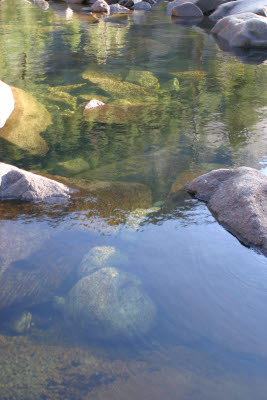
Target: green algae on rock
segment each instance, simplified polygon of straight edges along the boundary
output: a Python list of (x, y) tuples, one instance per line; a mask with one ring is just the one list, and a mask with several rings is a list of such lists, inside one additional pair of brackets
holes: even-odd
[(41, 136), (40, 133), (44, 131), (51, 122), (51, 118), (50, 115), (43, 105), (41, 104), (33, 97), (28, 93), (20, 89), (11, 87), (15, 100), (15, 109), (3, 129), (0, 129), (0, 137), (14, 144), (20, 148), (32, 154), (44, 156), (48, 151), (48, 147), (45, 141)]
[(106, 104), (104, 106), (90, 110), (84, 110), (84, 117), (87, 121), (92, 122), (98, 122), (110, 124), (126, 124), (126, 125), (134, 123), (141, 124), (150, 124), (154, 117), (153, 110), (154, 112), (155, 107), (151, 107), (144, 105), (140, 106), (132, 105), (110, 105)]
[(129, 339), (137, 338), (147, 333), (151, 328), (155, 319), (156, 313), (155, 305), (143, 290), (141, 282), (134, 276), (114, 268), (102, 268), (94, 273), (79, 280), (67, 295), (64, 307), (64, 315), (67, 321), (80, 327), (84, 333), (90, 337), (104, 338), (123, 337)]
[(130, 70), (125, 80), (132, 83), (137, 84), (147, 89), (158, 89), (160, 86), (158, 79), (149, 71)]
[(155, 102), (157, 99), (157, 92), (153, 90), (149, 90), (144, 88), (139, 85), (126, 81), (122, 81), (122, 77), (121, 74), (114, 74), (103, 71), (95, 71), (90, 69), (90, 70), (85, 71), (82, 75), (83, 78), (89, 80), (96, 85), (110, 96), (111, 100), (120, 99), (125, 99), (129, 100), (133, 104), (143, 104), (147, 102)]
[(63, 174), (64, 175), (69, 174), (74, 175), (82, 172), (91, 168), (87, 161), (80, 157), (77, 157), (77, 158), (57, 163), (56, 167), (58, 172)]
[(74, 193), (71, 201), (68, 206), (68, 210), (77, 212), (86, 211), (86, 218), (100, 218), (110, 225), (118, 225), (124, 221), (128, 213), (136, 208), (141, 207), (147, 208), (151, 206), (152, 202), (151, 190), (145, 185), (137, 183), (127, 182), (112, 182), (90, 181), (83, 179), (68, 178), (55, 176), (54, 179), (70, 187), (70, 188), (78, 190), (78, 193)]

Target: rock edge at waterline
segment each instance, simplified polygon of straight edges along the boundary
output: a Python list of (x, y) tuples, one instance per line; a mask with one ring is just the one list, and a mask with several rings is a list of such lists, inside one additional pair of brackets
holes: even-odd
[(39, 175), (23, 170), (11, 165), (3, 163), (0, 163), (0, 199), (16, 199), (26, 201), (31, 201), (40, 202), (38, 201), (51, 202), (66, 199), (68, 199), (73, 190), (63, 184)]
[(207, 206), (221, 224), (245, 244), (251, 246), (255, 246), (267, 257), (267, 177), (255, 169), (246, 167), (241, 167), (236, 169), (222, 169), (214, 170), (195, 179), (186, 186), (186, 190), (200, 200), (207, 202)]

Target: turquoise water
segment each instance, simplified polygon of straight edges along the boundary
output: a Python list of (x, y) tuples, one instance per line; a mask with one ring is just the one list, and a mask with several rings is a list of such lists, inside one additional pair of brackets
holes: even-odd
[[(198, 27), (183, 26), (165, 16), (165, 2), (148, 13), (135, 13), (122, 17), (110, 16), (96, 23), (77, 8), (73, 14), (63, 3), (52, 3), (46, 12), (27, 2), (8, 0), (0, 3), (0, 79), (16, 88), (18, 99), (25, 107), (0, 132), (0, 160), (34, 172), (64, 177), (82, 185), (81, 178), (94, 183), (94, 190), (82, 191), (70, 203), (57, 205), (25, 204), (15, 201), (0, 201), (0, 287), (0, 399), (7, 399), (176, 399), (186, 399), (266, 399), (267, 342), (266, 337), (267, 271), (265, 258), (252, 249), (246, 248), (216, 222), (204, 204), (193, 199), (183, 191), (184, 184), (195, 176), (216, 168), (245, 165), (264, 170), (267, 164), (266, 127), (267, 69), (264, 63), (257, 65), (245, 64), (241, 56), (223, 53), (206, 31)], [(137, 277), (155, 306), (157, 313), (150, 330), (132, 340), (101, 338), (101, 333), (85, 332), (75, 323), (69, 324), (55, 305), (55, 296), (64, 297), (77, 282), (82, 259), (94, 246), (113, 246), (123, 257), (118, 268)], [(21, 334), (13, 330), (10, 318), (27, 311), (33, 316), (30, 327)], [(84, 105), (94, 97), (110, 105), (107, 112), (84, 113)]]

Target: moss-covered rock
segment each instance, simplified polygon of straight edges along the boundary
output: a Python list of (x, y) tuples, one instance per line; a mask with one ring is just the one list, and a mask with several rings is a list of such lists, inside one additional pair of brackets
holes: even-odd
[(146, 71), (130, 70), (125, 80), (132, 83), (137, 84), (147, 89), (158, 89), (160, 86), (158, 79), (149, 71)]
[(110, 124), (114, 123), (117, 124), (130, 124), (134, 123), (143, 124), (150, 124), (154, 117), (152, 110), (155, 107), (150, 107), (145, 105), (141, 106), (125, 105), (106, 105), (101, 107), (90, 110), (84, 110), (84, 117), (87, 121), (92, 122), (98, 122)]
[(20, 89), (11, 87), (15, 101), (15, 107), (5, 126), (0, 131), (0, 137), (33, 154), (45, 155), (48, 150), (48, 147), (45, 141), (41, 136), (40, 133), (44, 131), (51, 122), (51, 118), (50, 115), (43, 105), (40, 103), (28, 93)]
[(15, 108), (8, 120), (4, 128), (0, 129), (0, 137), (33, 154), (44, 155), (48, 152), (48, 147), (46, 143), (39, 133), (44, 131), (51, 122), (51, 118), (50, 115), (43, 105), (41, 104), (33, 97), (28, 93), (20, 89), (11, 87), (15, 100)]
[(151, 190), (145, 185), (137, 183), (121, 182), (112, 182), (90, 181), (82, 179), (78, 179), (55, 176), (54, 179), (65, 184), (69, 187), (78, 190), (78, 192), (73, 194), (72, 200), (67, 206), (69, 211), (74, 211), (79, 212), (84, 211), (87, 213), (83, 213), (83, 218), (87, 217), (88, 219), (92, 218), (94, 219), (99, 218), (109, 225), (117, 225), (123, 222), (127, 216), (129, 212), (137, 208), (149, 208), (152, 203), (152, 199)]
[(64, 306), (64, 314), (67, 321), (80, 327), (85, 334), (89, 337), (105, 338), (122, 337), (130, 339), (142, 336), (147, 333), (152, 326), (156, 315), (156, 309), (154, 304), (144, 291), (140, 281), (134, 276), (114, 268), (102, 268), (94, 273), (78, 281), (68, 294)]
[(82, 77), (89, 80), (100, 88), (108, 94), (111, 100), (120, 99), (125, 99), (129, 101), (134, 105), (143, 104), (147, 102), (155, 102), (157, 99), (157, 92), (152, 90), (145, 89), (139, 85), (126, 81), (122, 81), (122, 74), (112, 74), (105, 71), (96, 71), (91, 69), (86, 71), (82, 75)]
[(80, 157), (77, 158), (60, 162), (56, 165), (56, 168), (58, 172), (63, 174), (64, 175), (68, 174), (70, 175), (74, 175), (82, 172), (83, 171), (88, 170), (90, 167), (87, 161)]

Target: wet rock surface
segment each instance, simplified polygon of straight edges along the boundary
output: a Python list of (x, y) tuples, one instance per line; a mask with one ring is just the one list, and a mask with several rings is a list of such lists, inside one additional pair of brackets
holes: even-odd
[(141, 283), (136, 277), (115, 268), (102, 268), (94, 273), (79, 280), (69, 293), (66, 298), (64, 306), (64, 315), (67, 321), (80, 327), (85, 334), (92, 337), (104, 338), (123, 337), (128, 339), (140, 337), (147, 333), (152, 326), (156, 313), (156, 308), (152, 301), (144, 292)]
[(49, 202), (57, 200), (58, 201), (62, 199), (68, 199), (72, 190), (62, 184), (47, 178), (23, 170), (8, 164), (0, 163), (0, 199), (16, 199), (26, 201), (42, 201)]
[(178, 5), (172, 8), (172, 15), (179, 17), (186, 17), (195, 18), (199, 18), (203, 16), (203, 12), (201, 10), (198, 6), (194, 4), (189, 2), (185, 2), (185, 3)]
[(213, 19), (218, 19), (223, 18), (227, 16), (237, 14), (251, 12), (256, 14), (260, 13), (261, 15), (265, 15), (264, 9), (267, 7), (267, 3), (266, 0), (239, 0), (235, 1), (230, 1), (226, 3), (221, 5), (211, 14), (210, 18)]
[(105, 0), (99, 0), (95, 1), (91, 8), (92, 13), (93, 12), (102, 13), (102, 12), (109, 13), (110, 11), (110, 7), (108, 3), (107, 4)]
[(212, 171), (193, 180), (187, 187), (187, 191), (199, 199), (207, 202), (208, 207), (222, 225), (247, 245), (256, 247), (263, 252), (267, 256), (267, 177), (253, 168), (241, 167), (236, 169), (221, 169)]
[(228, 43), (233, 47), (250, 48), (267, 48), (267, 18), (251, 13), (240, 13), (242, 14), (232, 15), (224, 18), (219, 21), (211, 31), (212, 33)]

